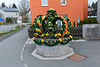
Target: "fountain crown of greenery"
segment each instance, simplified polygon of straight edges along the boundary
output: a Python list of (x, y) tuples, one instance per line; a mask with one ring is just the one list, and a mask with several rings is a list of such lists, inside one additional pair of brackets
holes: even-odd
[[(48, 10), (46, 16), (41, 16), (37, 17), (34, 21), (34, 25), (33, 23), (34, 27), (34, 29), (36, 33), (34, 33), (34, 35), (33, 39), (36, 44), (41, 45), (44, 43), (45, 45), (50, 46), (54, 46), (58, 44), (59, 43), (63, 44), (64, 45), (68, 43), (72, 40), (72, 37), (69, 32), (71, 28), (71, 23), (69, 19), (67, 18), (65, 18), (61, 16), (57, 16), (56, 10), (55, 10), (52, 8)], [(57, 19), (58, 20), (62, 21), (62, 26), (60, 26), (60, 29), (59, 28), (59, 26), (58, 28), (56, 23), (57, 23)], [(56, 30), (58, 29), (59, 29), (60, 30)]]

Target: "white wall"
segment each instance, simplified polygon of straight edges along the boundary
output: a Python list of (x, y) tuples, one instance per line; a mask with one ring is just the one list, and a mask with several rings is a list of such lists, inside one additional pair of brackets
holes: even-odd
[(4, 14), (4, 13), (0, 8), (0, 14), (1, 12), (3, 16), (1, 17), (0, 18), (5, 19)]
[(19, 17), (19, 12), (4, 12), (5, 19), (7, 17)]
[(0, 12), (4, 14), (4, 18), (9, 17), (19, 17), (19, 12), (5, 12), (0, 9)]

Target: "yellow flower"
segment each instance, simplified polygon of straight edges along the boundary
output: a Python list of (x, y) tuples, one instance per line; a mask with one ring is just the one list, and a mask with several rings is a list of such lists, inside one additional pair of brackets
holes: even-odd
[(55, 10), (53, 9), (52, 9), (53, 11)]
[(57, 37), (57, 34), (55, 34), (55, 37)]
[(67, 31), (66, 34), (70, 34), (71, 33)]
[(68, 32), (64, 33), (67, 34), (67, 33)]
[(35, 38), (36, 37), (33, 37), (33, 41)]
[(34, 35), (38, 35), (38, 33), (34, 33)]
[(71, 34), (70, 37), (71, 38), (72, 38)]
[(46, 35), (47, 36), (49, 36), (48, 32)]
[(43, 43), (44, 41), (42, 38), (41, 42)]
[(49, 9), (54, 11), (54, 9), (52, 8)]
[(44, 36), (44, 34), (41, 35)]
[(62, 36), (60, 35), (62, 34), (58, 33), (59, 36)]
[(70, 32), (67, 33), (70, 34)]
[(62, 40), (63, 39), (59, 38), (60, 42), (62, 42)]

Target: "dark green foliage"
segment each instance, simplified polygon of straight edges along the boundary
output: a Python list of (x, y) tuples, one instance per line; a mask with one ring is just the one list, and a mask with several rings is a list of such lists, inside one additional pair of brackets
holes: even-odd
[(12, 8), (17, 8), (14, 2)]
[(2, 3), (1, 7), (5, 8), (6, 7), (5, 3)]
[(12, 19), (10, 18), (6, 18), (6, 22), (12, 22)]
[(81, 38), (75, 37), (73, 37), (73, 40), (79, 40)]
[(47, 14), (47, 17), (53, 17), (57, 16), (57, 14), (55, 10), (52, 10), (52, 7), (49, 11), (48, 9), (46, 16)]
[(76, 25), (75, 24), (75, 20), (73, 23), (74, 28)]
[[(93, 24), (93, 19), (90, 17), (88, 20), (88, 24)], [(85, 22), (85, 24), (86, 24), (86, 23)]]
[(98, 24), (97, 19), (95, 18), (91, 18), (91, 17), (87, 19), (86, 18), (82, 21), (79, 21), (81, 22), (76, 25), (80, 26), (86, 24)]
[(94, 24), (98, 24), (98, 22), (96, 18), (93, 18), (93, 22)]
[(97, 7), (98, 2), (95, 3), (93, 2), (91, 7), (94, 9), (98, 8)]

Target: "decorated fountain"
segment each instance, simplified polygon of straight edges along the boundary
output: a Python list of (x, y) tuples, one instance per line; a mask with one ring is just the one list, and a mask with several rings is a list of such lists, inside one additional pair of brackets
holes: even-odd
[[(71, 23), (69, 19), (61, 16), (57, 16), (57, 14), (55, 10), (51, 8), (52, 9), (48, 10), (46, 16), (42, 16), (42, 15), (37, 17), (34, 21), (34, 25), (33, 23), (35, 33), (34, 34), (33, 41), (34, 41), (36, 45), (36, 49), (33, 51), (32, 55), (40, 59), (45, 60), (54, 60), (58, 59), (59, 60), (64, 59), (74, 54), (74, 53), (73, 49), (69, 47), (70, 40), (71, 42), (72, 40), (72, 35), (71, 37), (69, 30), (70, 32), (71, 27)], [(57, 23), (60, 22), (62, 23)]]

